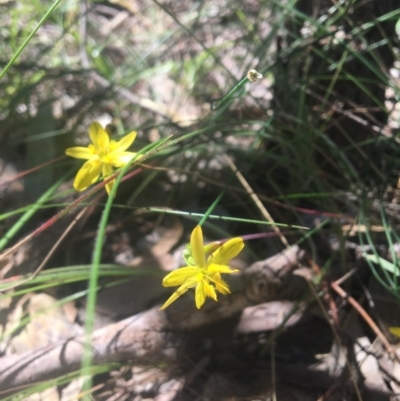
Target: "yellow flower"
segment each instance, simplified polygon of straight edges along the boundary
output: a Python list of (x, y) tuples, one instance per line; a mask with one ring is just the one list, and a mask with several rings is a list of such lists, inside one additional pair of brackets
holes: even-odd
[[(114, 172), (114, 168), (120, 168), (127, 164), (136, 153), (126, 151), (136, 138), (136, 132), (131, 132), (118, 141), (110, 140), (108, 133), (105, 130), (98, 122), (93, 122), (90, 126), (89, 133), (92, 143), (85, 147), (74, 147), (66, 149), (66, 154), (74, 158), (87, 160), (80, 169), (77, 174), (74, 181), (74, 188), (78, 191), (83, 191), (89, 186), (97, 181), (100, 175), (105, 179)], [(116, 180), (113, 180), (106, 185), (106, 191), (109, 194)]]
[(238, 272), (238, 270), (232, 270), (228, 265), (229, 260), (235, 257), (244, 247), (243, 239), (239, 237), (231, 239), (219, 247), (206, 258), (205, 249), (203, 239), (202, 231), (200, 226), (196, 226), (191, 235), (190, 244), (190, 251), (194, 262), (194, 266), (187, 266), (176, 270), (168, 274), (163, 280), (163, 286), (167, 287), (176, 286), (180, 286), (164, 304), (160, 309), (163, 310), (191, 288), (196, 287), (195, 292), (195, 302), (198, 310), (204, 303), (207, 296), (217, 301), (216, 290), (222, 294), (228, 294), (230, 291), (227, 283), (221, 279), (221, 273), (228, 274)]

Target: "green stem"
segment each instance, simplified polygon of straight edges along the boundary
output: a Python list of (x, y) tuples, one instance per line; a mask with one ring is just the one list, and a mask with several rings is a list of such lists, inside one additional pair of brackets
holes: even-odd
[(218, 110), (222, 108), (232, 97), (235, 93), (243, 87), (248, 80), (247, 76), (241, 80), (229, 93), (225, 96), (213, 110)]
[(32, 38), (43, 24), (46, 20), (51, 14), (62, 0), (56, 0), (56, 1), (48, 10), (42, 18), (37, 25), (24, 41), (13, 56), (0, 74), (0, 80), (4, 76), (10, 67), (11, 67), (22, 52)]
[[(114, 185), (109, 196), (101, 218), (95, 244), (92, 261), (92, 266), (90, 275), (86, 311), (85, 335), (86, 335), (83, 357), (82, 364), (82, 369), (83, 375), (87, 375), (90, 370), (92, 361), (91, 337), (94, 326), (94, 320), (97, 297), (97, 292), (99, 273), (102, 253), (102, 249), (105, 238), (106, 229), (114, 198), (118, 187), (123, 177), (130, 167), (133, 162), (141, 155), (155, 150), (162, 147), (169, 139), (169, 138), (162, 140), (155, 144), (150, 144), (141, 150), (122, 168), (120, 173), (117, 177)], [(91, 379), (89, 378), (85, 383), (85, 389), (88, 390), (91, 386)]]
[(273, 225), (279, 227), (284, 227), (296, 229), (309, 230), (309, 227), (279, 223), (271, 223), (267, 221), (233, 217), (224, 216), (208, 214), (198, 213), (189, 212), (174, 210), (150, 207), (146, 207), (142, 210), (147, 210), (153, 212), (163, 213), (167, 214), (180, 215), (192, 217), (200, 217), (203, 219), (207, 214), (207, 218), (212, 219), (216, 219), (230, 221), (234, 221), (246, 223), (250, 223), (264, 225)]
[(226, 187), (218, 196), (212, 204), (207, 210), (205, 214), (203, 216), (198, 225), (200, 226), (204, 225), (203, 224), (206, 220), (211, 214), (211, 213), (217, 205), (226, 191)]
[(52, 195), (59, 187), (71, 173), (69, 172), (59, 180), (46, 191), (34, 204), (30, 205), (27, 210), (18, 220), (7, 232), (0, 240), (0, 251), (4, 249), (4, 248), (8, 243), (18, 232), (23, 226), (43, 205)]

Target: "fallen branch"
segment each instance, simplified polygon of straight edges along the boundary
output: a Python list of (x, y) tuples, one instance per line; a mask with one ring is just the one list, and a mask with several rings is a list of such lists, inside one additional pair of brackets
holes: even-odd
[[(157, 307), (105, 327), (94, 332), (91, 341), (94, 365), (116, 362), (125, 362), (131, 360), (138, 364), (152, 364), (162, 361), (175, 362), (180, 344), (179, 330), (191, 330), (236, 315), (248, 306), (284, 298), (290, 294), (294, 299), (305, 286), (300, 285), (302, 279), (292, 274), (293, 270), (297, 267), (304, 253), (296, 246), (264, 261), (255, 263), (231, 281), (232, 295), (223, 298), (217, 303), (209, 302), (200, 310), (196, 310), (192, 299), (187, 296), (180, 299), (163, 312)], [(10, 394), (26, 386), (63, 375), (80, 369), (82, 359), (85, 337), (82, 335), (29, 352), (0, 358), (0, 395)]]

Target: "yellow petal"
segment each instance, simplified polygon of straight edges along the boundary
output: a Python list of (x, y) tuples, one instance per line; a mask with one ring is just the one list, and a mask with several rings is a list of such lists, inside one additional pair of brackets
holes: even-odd
[(229, 287), (227, 283), (223, 280), (222, 281), (220, 274), (218, 273), (213, 274), (210, 279), (212, 280), (215, 286), (217, 291), (225, 295), (230, 293)]
[(105, 185), (105, 188), (108, 195), (111, 193), (112, 189), (115, 184), (115, 180), (116, 182), (115, 178), (114, 180), (112, 180)]
[(400, 327), (390, 327), (389, 330), (390, 333), (398, 337), (400, 337)]
[(90, 160), (83, 164), (83, 165), (76, 175), (74, 182), (74, 188), (78, 191), (82, 191), (95, 182), (96, 182), (101, 172), (102, 164), (100, 160)]
[(214, 242), (211, 242), (204, 246), (204, 252), (206, 255), (215, 252), (222, 244), (222, 242), (218, 241)]
[(197, 309), (200, 309), (203, 304), (204, 304), (206, 296), (205, 294), (204, 287), (204, 281), (202, 280), (197, 284), (195, 292), (195, 302)]
[(243, 239), (239, 237), (233, 238), (227, 241), (214, 252), (210, 255), (209, 259), (209, 263), (213, 263), (221, 265), (227, 265), (229, 261), (240, 253), (244, 246)]
[(135, 152), (111, 152), (105, 157), (105, 161), (113, 166), (113, 167), (118, 168), (125, 166), (136, 154)]
[(111, 141), (110, 148), (111, 151), (124, 151), (129, 148), (136, 138), (137, 132), (133, 131), (132, 132), (128, 134), (123, 137), (118, 141)]
[(87, 147), (72, 147), (66, 149), (65, 153), (69, 156), (79, 159), (89, 159), (93, 157), (94, 153)]
[(231, 269), (229, 266), (225, 265), (220, 265), (213, 263), (208, 266), (207, 271), (209, 273), (218, 273), (229, 274), (239, 272), (239, 270), (235, 269)]
[(217, 301), (217, 296), (214, 287), (207, 282), (208, 281), (203, 280), (203, 291), (205, 295)]
[(165, 287), (177, 286), (182, 284), (187, 280), (191, 278), (195, 278), (200, 271), (201, 270), (197, 267), (193, 266), (189, 266), (181, 268), (180, 268), (168, 274), (163, 280), (162, 285)]
[(216, 301), (217, 301), (217, 296), (214, 287), (207, 282), (207, 281), (203, 279), (197, 284), (195, 294), (195, 301), (197, 309), (200, 309), (201, 307), (204, 303), (207, 296), (210, 297)]
[[(107, 178), (109, 176), (113, 174), (113, 170), (112, 166), (108, 165), (109, 164), (104, 163), (102, 167), (102, 174), (103, 178)], [(111, 191), (115, 183), (115, 179), (107, 183), (105, 187), (108, 194), (110, 194)]]
[(97, 152), (98, 153), (102, 156), (103, 156), (108, 152), (109, 144), (110, 141), (107, 133), (101, 125), (97, 122), (92, 122), (89, 129), (89, 134), (92, 142)]
[(193, 287), (197, 284), (195, 280), (188, 280), (178, 288), (170, 297), (160, 308), (160, 310), (162, 310), (169, 306), (169, 305), (181, 296), (188, 291), (188, 289)]
[(113, 174), (113, 169), (111, 165), (104, 163), (102, 165), (102, 174), (103, 178), (106, 178), (112, 174)]
[(206, 263), (204, 251), (204, 246), (203, 239), (202, 230), (200, 226), (196, 226), (192, 232), (191, 237), (190, 244), (193, 258), (195, 263), (198, 267), (202, 268), (206, 266)]

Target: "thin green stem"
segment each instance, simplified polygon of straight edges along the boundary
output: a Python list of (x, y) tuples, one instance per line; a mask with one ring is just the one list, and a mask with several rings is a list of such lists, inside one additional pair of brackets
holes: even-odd
[(37, 25), (24, 41), (21, 45), (7, 64), (0, 74), (0, 80), (5, 75), (8, 70), (15, 62), (32, 38), (47, 19), (59, 4), (62, 0), (56, 0), (55, 2), (48, 10), (42, 18)]
[(199, 226), (202, 226), (207, 219), (211, 214), (211, 213), (218, 204), (219, 202), (222, 198), (226, 191), (226, 187), (224, 190), (222, 190), (218, 196), (212, 204), (207, 210), (205, 214), (203, 216), (199, 223)]
[[(216, 219), (228, 221), (233, 221), (246, 223), (250, 223), (264, 225), (273, 225), (279, 227), (284, 227), (296, 229), (309, 230), (309, 227), (294, 225), (279, 223), (271, 223), (267, 221), (259, 220), (255, 220), (243, 218), (232, 217), (216, 215), (209, 214), (207, 217), (209, 219)], [(147, 207), (142, 210), (147, 210), (151, 212), (163, 213), (168, 214), (179, 215), (198, 218), (198, 217), (202, 218), (207, 214), (181, 211), (150, 207)]]
[(47, 190), (34, 204), (30, 205), (26, 212), (21, 216), (18, 220), (7, 232), (0, 240), (0, 251), (4, 249), (4, 248), (8, 243), (18, 232), (23, 226), (43, 205), (53, 194), (71, 173), (72, 172), (68, 172)]
[[(95, 244), (92, 261), (92, 266), (89, 281), (89, 290), (87, 300), (86, 315), (85, 332), (86, 336), (82, 364), (83, 376), (88, 372), (91, 367), (92, 359), (92, 351), (90, 342), (94, 326), (94, 319), (97, 296), (97, 289), (102, 252), (102, 248), (105, 240), (105, 234), (114, 198), (118, 187), (123, 177), (130, 167), (133, 162), (148, 151), (155, 150), (163, 146), (169, 139), (169, 137), (154, 144), (151, 144), (140, 151), (123, 167), (120, 173), (117, 177), (114, 185), (109, 196), (101, 218)], [(89, 378), (85, 384), (85, 389), (88, 390), (91, 386), (91, 379)]]
[(222, 106), (227, 105), (227, 104), (235, 93), (241, 89), (245, 84), (248, 80), (247, 76), (244, 78), (238, 83), (234, 87), (218, 104), (213, 110), (218, 110), (222, 108)]

